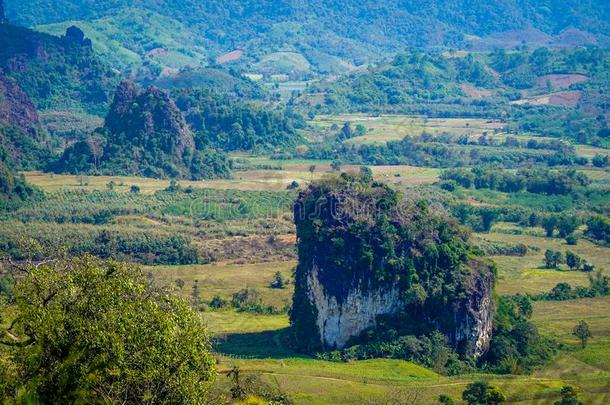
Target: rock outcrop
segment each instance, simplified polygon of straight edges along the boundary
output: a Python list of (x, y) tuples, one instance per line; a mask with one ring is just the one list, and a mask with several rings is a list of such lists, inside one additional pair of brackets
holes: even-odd
[(299, 255), (291, 320), (297, 343), (302, 350), (309, 351), (344, 348), (365, 331), (377, 326), (379, 317), (400, 317), (401, 328), (416, 334), (439, 330), (454, 348), (463, 354), (478, 357), (487, 351), (491, 339), (494, 308), (492, 296), (494, 280), (493, 266), (471, 253), (465, 232), (448, 218), (432, 212), (424, 203), (408, 202), (392, 190), (369, 179), (346, 174), (310, 187), (299, 195), (295, 208)]
[(141, 92), (132, 82), (124, 81), (119, 86), (115, 94), (114, 100), (105, 121), (105, 128), (109, 133), (109, 140), (113, 143), (125, 146), (141, 148), (148, 151), (159, 151), (169, 156), (174, 163), (179, 166), (184, 165), (183, 156), (193, 153), (195, 146), (193, 136), (187, 125), (184, 117), (173, 101), (165, 91), (152, 87)]
[(12, 79), (8, 77), (0, 70), (0, 121), (2, 121), (20, 128), (33, 135), (34, 135), (39, 124), (39, 117), (35, 107), (31, 100)]
[(76, 143), (65, 150), (61, 159), (52, 165), (51, 169), (56, 172), (85, 173), (99, 173), (133, 175), (160, 178), (182, 178), (195, 179), (225, 177), (229, 176), (229, 166), (224, 155), (210, 148), (197, 147), (194, 135), (187, 124), (183, 115), (167, 92), (154, 87), (141, 90), (134, 84), (124, 80), (118, 87), (103, 127), (98, 130), (89, 138)]

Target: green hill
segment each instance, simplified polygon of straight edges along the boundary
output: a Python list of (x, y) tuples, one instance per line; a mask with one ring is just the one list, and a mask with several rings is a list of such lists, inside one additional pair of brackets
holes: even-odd
[(180, 178), (197, 179), (229, 176), (229, 168), (224, 156), (213, 149), (196, 141), (182, 114), (168, 94), (161, 90), (151, 87), (143, 91), (130, 82), (122, 82), (118, 88), (103, 127), (86, 139), (78, 142), (67, 148), (60, 159), (50, 167), (55, 172), (137, 175), (159, 178)]
[(437, 117), (480, 117), (506, 120), (512, 132), (531, 132), (558, 137), (572, 138), (581, 143), (603, 144), (607, 134), (608, 122), (606, 115), (608, 110), (610, 82), (610, 52), (598, 48), (553, 50), (540, 48), (533, 51), (522, 49), (515, 51), (498, 50), (491, 53), (437, 53), (412, 50), (396, 57), (390, 62), (373, 66), (366, 70), (335, 80), (323, 81), (311, 86), (296, 102), (303, 109), (317, 113), (342, 113), (349, 112), (415, 114)]
[(116, 82), (116, 75), (96, 58), (89, 41), (81, 36), (79, 30), (71, 30), (69, 36), (57, 37), (3, 23), (0, 27), (0, 67), (8, 76), (13, 78), (34, 103), (38, 110), (82, 110), (102, 114), (108, 107), (111, 97), (111, 92)]
[[(147, 53), (156, 47), (163, 48), (174, 60), (152, 57), (155, 62), (168, 67), (173, 63), (194, 66), (200, 66), (200, 55), (215, 57), (237, 49), (245, 50), (242, 63), (246, 65), (263, 61), (266, 55), (276, 52), (289, 52), (304, 55), (316, 70), (329, 72), (347, 63), (361, 65), (410, 46), (423, 47), (475, 47), (489, 49), (498, 46), (515, 46), (523, 41), (534, 44), (558, 44), (572, 46), (592, 44), (605, 45), (610, 44), (610, 8), (604, 0), (585, 2), (573, 0), (563, 2), (527, 0), (453, 2), (448, 0), (431, 0), (426, 2), (393, 0), (384, 2), (344, 0), (299, 2), (291, 1), (253, 0), (205, 1), (188, 0), (151, 2), (140, 0), (127, 2), (123, 0), (86, 1), (82, 0), (8, 0), (6, 5), (8, 17), (17, 23), (26, 26), (58, 24), (42, 28), (53, 32), (65, 28), (69, 21), (83, 27), (99, 48), (122, 65), (148, 58)], [(333, 60), (331, 69), (324, 65)], [(281, 62), (278, 67), (280, 72), (284, 66)]]
[(177, 20), (148, 10), (132, 8), (127, 8), (118, 13), (98, 19), (87, 21), (69, 21), (37, 27), (41, 31), (60, 36), (72, 25), (79, 26), (92, 41), (94, 49), (102, 58), (128, 75), (151, 76), (168, 75), (184, 65), (197, 66), (207, 66), (207, 42)]

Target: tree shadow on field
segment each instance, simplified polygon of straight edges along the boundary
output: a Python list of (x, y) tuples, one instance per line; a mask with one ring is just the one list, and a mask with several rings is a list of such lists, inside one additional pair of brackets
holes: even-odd
[(290, 328), (286, 328), (252, 333), (246, 333), (230, 334), (223, 337), (216, 338), (214, 348), (216, 352), (231, 357), (241, 358), (264, 359), (270, 358), (275, 359), (290, 357), (308, 358), (309, 357), (293, 350), (290, 346)]

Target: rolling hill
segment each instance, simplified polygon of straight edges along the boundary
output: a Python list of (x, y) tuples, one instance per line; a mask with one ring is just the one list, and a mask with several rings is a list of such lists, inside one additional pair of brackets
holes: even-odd
[[(306, 57), (314, 71), (344, 70), (351, 63), (360, 65), (394, 53), (409, 46), (422, 47), (444, 47), (486, 49), (517, 45), (524, 41), (531, 44), (573, 46), (610, 44), (610, 7), (606, 1), (596, 0), (588, 2), (570, 1), (466, 1), (432, 0), (425, 2), (392, 0), (387, 2), (343, 0), (302, 2), (291, 0), (276, 1), (232, 0), (228, 1), (162, 0), (156, 2), (113, 0), (94, 1), (76, 0), (34, 0), (30, 1), (8, 0), (6, 6), (9, 19), (23, 26), (40, 26), (43, 31), (54, 32), (64, 28), (68, 21), (83, 27), (98, 49), (110, 51), (114, 48), (119, 51), (111, 56), (119, 66), (148, 57), (167, 69), (173, 62), (194, 67), (206, 62), (205, 57), (215, 57), (237, 50), (244, 50), (244, 55), (239, 62), (245, 66), (263, 61), (266, 55), (279, 51), (296, 53)], [(175, 58), (172, 63), (150, 52), (156, 49)], [(285, 64), (279, 66), (280, 72)]]

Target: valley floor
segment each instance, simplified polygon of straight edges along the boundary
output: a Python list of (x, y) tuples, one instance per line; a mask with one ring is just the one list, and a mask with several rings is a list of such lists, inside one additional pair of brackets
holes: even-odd
[[(410, 362), (384, 359), (338, 363), (322, 361), (293, 352), (285, 343), (289, 323), (287, 312), (292, 296), (292, 283), (282, 290), (268, 287), (277, 272), (290, 281), (296, 261), (294, 228), (292, 224), (290, 202), (297, 193), (286, 188), (293, 180), (302, 185), (331, 170), (329, 161), (298, 159), (285, 160), (237, 155), (245, 168), (235, 172), (233, 179), (181, 183), (182, 187), (205, 188), (208, 206), (197, 204), (197, 197), (154, 196), (169, 185), (168, 181), (128, 177), (54, 175), (36, 172), (25, 173), (27, 180), (49, 192), (49, 200), (42, 206), (20, 210), (14, 214), (28, 226), (54, 235), (72, 227), (85, 235), (101, 227), (113, 232), (143, 233), (155, 236), (178, 234), (192, 239), (194, 248), (208, 264), (156, 265), (153, 259), (146, 269), (159, 285), (172, 286), (186, 298), (208, 303), (215, 297), (230, 301), (234, 293), (245, 288), (256, 289), (265, 305), (273, 307), (273, 314), (257, 314), (225, 308), (213, 310), (206, 304), (201, 314), (215, 334), (219, 372), (218, 387), (229, 386), (224, 372), (237, 365), (242, 371), (258, 374), (270, 384), (289, 394), (297, 404), (429, 404), (445, 393), (458, 402), (466, 385), (475, 380), (487, 380), (504, 391), (510, 404), (551, 404), (558, 399), (561, 386), (571, 385), (577, 388), (586, 404), (610, 404), (610, 297), (561, 301), (539, 301), (534, 304), (533, 321), (543, 336), (553, 338), (565, 346), (552, 362), (530, 375), (465, 375), (446, 377)], [(568, 271), (566, 266), (553, 270), (542, 267), (545, 249), (571, 250), (610, 275), (610, 248), (597, 245), (582, 237), (582, 228), (576, 232), (581, 238), (576, 246), (567, 246), (563, 239), (545, 237), (544, 230), (499, 222), (487, 233), (474, 234), (475, 241), (528, 246), (526, 256), (492, 255), (498, 266), (497, 294), (546, 293), (558, 283), (567, 282), (574, 286), (587, 285), (588, 277), (584, 272)], [(356, 144), (384, 142), (427, 129), (478, 136), (486, 130), (503, 137), (501, 125), (493, 121), (473, 120), (426, 120), (410, 117), (384, 117), (343, 116), (318, 118), (314, 123), (321, 132), (348, 119), (355, 123), (368, 122), (367, 134), (349, 140)], [(441, 171), (437, 169), (406, 166), (372, 166), (373, 175), (404, 190), (436, 182)], [(473, 205), (514, 204), (518, 205), (549, 204), (549, 198), (524, 193), (516, 195), (471, 189), (462, 199)], [(580, 348), (571, 330), (582, 319), (590, 325), (593, 336), (585, 350)], [(98, 212), (104, 207), (121, 213), (100, 224), (80, 223), (82, 213)], [(592, 188), (610, 186), (610, 172), (588, 167), (583, 169), (593, 181)], [(597, 148), (577, 147), (578, 154), (589, 156), (599, 152)], [(140, 195), (129, 194), (130, 185), (140, 186)], [(115, 192), (111, 198), (104, 193), (111, 181)], [(26, 226), (16, 222), (8, 222), (7, 228)], [(239, 211), (226, 210), (228, 205), (239, 205)], [(73, 217), (52, 219), (66, 212)], [(343, 170), (356, 170), (359, 166), (344, 166)], [(218, 211), (209, 212), (211, 206)]]

